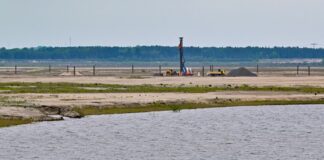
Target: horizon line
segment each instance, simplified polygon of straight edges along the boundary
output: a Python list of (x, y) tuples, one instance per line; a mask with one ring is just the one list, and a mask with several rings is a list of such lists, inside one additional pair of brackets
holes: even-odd
[[(9, 47), (9, 48), (2, 46), (4, 47), (0, 47), (0, 49), (12, 50), (15, 49), (28, 49), (47, 48), (87, 48), (85, 47), (93, 48), (97, 47), (106, 48), (115, 48), (113, 47), (122, 48), (127, 48), (146, 47), (176, 47), (177, 49), (177, 46), (159, 45), (135, 45), (121, 46), (123, 45), (117, 46), (99, 45), (88, 45), (70, 46), (49, 46), (43, 45), (45, 46), (39, 45), (41, 46), (27, 47)], [(275, 48), (291, 48), (310, 49), (324, 49), (324, 48), (320, 47), (315, 47), (297, 46), (254, 46), (250, 45), (252, 46), (184, 46), (184, 48), (270, 48), (268, 49)]]

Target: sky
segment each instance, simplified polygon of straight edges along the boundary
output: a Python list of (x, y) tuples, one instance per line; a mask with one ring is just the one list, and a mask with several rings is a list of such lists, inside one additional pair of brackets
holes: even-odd
[(324, 0), (318, 0), (0, 0), (0, 47), (15, 48), (45, 46), (87, 46), (126, 46), (149, 45), (177, 46), (180, 36), (184, 36), (184, 45), (206, 47), (214, 46), (219, 47), (231, 46), (235, 47), (256, 46), (264, 47), (283, 46), (311, 47), (311, 43), (318, 43), (318, 47), (324, 47)]

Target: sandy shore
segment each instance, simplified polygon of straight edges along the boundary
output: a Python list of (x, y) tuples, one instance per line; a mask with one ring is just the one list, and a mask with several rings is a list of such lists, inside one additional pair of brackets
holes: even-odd
[(75, 77), (65, 77), (61, 76), (53, 77), (48, 77), (18, 76), (0, 76), (0, 82), (54, 82), (52, 83), (58, 82), (81, 83), (95, 83), (112, 84), (135, 85), (151, 84), (154, 85), (164, 84), (177, 85), (214, 85), (220, 86), (229, 84), (234, 85), (241, 85), (245, 84), (253, 86), (307, 86), (324, 87), (324, 76), (320, 76), (286, 77), (283, 76), (279, 77), (220, 77), (152, 77), (136, 78), (122, 77), (124, 78), (116, 77), (87, 77), (83, 76)]
[[(31, 118), (37, 120), (54, 120), (48, 115), (58, 115), (72, 117), (80, 117), (80, 114), (76, 113), (72, 108), (93, 107), (103, 107), (108, 108), (121, 107), (125, 108), (135, 106), (143, 106), (156, 103), (169, 104), (183, 104), (188, 103), (199, 104), (203, 103), (206, 104), (210, 103), (215, 104), (224, 102), (265, 101), (320, 101), (324, 101), (324, 93), (281, 92), (265, 91), (225, 91), (221, 92), (197, 93), (87, 93), (37, 94), (0, 94), (0, 98), (5, 102), (0, 105), (0, 118)], [(254, 77), (134, 77), (117, 77), (69, 76), (14, 76), (0, 76), (0, 83), (11, 82), (48, 82), (55, 83), (59, 82), (78, 83), (95, 83), (110, 84), (133, 85), (146, 85), (144, 84), (155, 85), (166, 84), (176, 86), (183, 86), (210, 85), (214, 86), (233, 85), (268, 86), (277, 86), (296, 87), (301, 86), (324, 87), (324, 77), (319, 76), (287, 77), (282, 76)]]
[(216, 100), (220, 100), (247, 101), (270, 100), (313, 100), (324, 99), (324, 94), (319, 94), (315, 95), (310, 93), (279, 92), (261, 91), (226, 91), (224, 92), (196, 93), (101, 93), (69, 94), (7, 94), (5, 95), (0, 93), (0, 97), (6, 97), (18, 101), (25, 101), (29, 103), (29, 105), (42, 106), (54, 106), (59, 107), (63, 106), (68, 107), (96, 106), (103, 106), (107, 107), (124, 106), (135, 104), (139, 105), (143, 105), (150, 104), (156, 102), (179, 102), (202, 103), (207, 103)]
[(70, 117), (80, 117), (80, 114), (73, 111), (74, 108), (93, 107), (115, 108), (118, 107), (126, 108), (136, 106), (144, 106), (156, 103), (165, 104), (214, 104), (226, 102), (230, 102), (261, 101), (315, 101), (324, 100), (324, 94), (303, 93), (287, 92), (256, 91), (226, 91), (224, 92), (194, 93), (107, 93), (63, 94), (0, 94), (0, 96), (13, 101), (25, 102), (27, 103), (19, 104), (21, 107), (13, 106), (0, 107), (0, 118), (31, 118), (38, 121), (47, 120), (55, 120), (48, 115), (60, 115)]

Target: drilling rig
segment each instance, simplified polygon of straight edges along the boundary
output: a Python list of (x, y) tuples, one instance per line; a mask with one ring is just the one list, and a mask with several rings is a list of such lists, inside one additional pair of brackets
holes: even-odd
[(180, 76), (181, 74), (186, 72), (185, 63), (184, 57), (183, 42), (183, 37), (180, 37), (180, 42), (178, 48), (179, 48), (180, 62), (180, 71), (179, 74), (180, 72)]
[(176, 70), (171, 69), (167, 70), (166, 73), (167, 76), (176, 76), (174, 75), (183, 76), (192, 76), (193, 74), (193, 73), (191, 68), (187, 68), (185, 65), (184, 53), (183, 44), (183, 37), (180, 37), (180, 43), (178, 47), (179, 48), (180, 62), (180, 68), (179, 72), (174, 71)]

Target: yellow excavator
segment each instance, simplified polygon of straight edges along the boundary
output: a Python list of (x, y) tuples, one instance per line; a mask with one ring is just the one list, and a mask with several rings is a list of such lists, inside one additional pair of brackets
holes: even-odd
[(213, 76), (211, 77), (220, 76), (225, 76), (226, 74), (225, 70), (219, 69), (217, 71), (213, 71), (207, 72), (207, 76)]
[(171, 69), (168, 69), (166, 72), (166, 76), (178, 76), (178, 74), (175, 70)]

